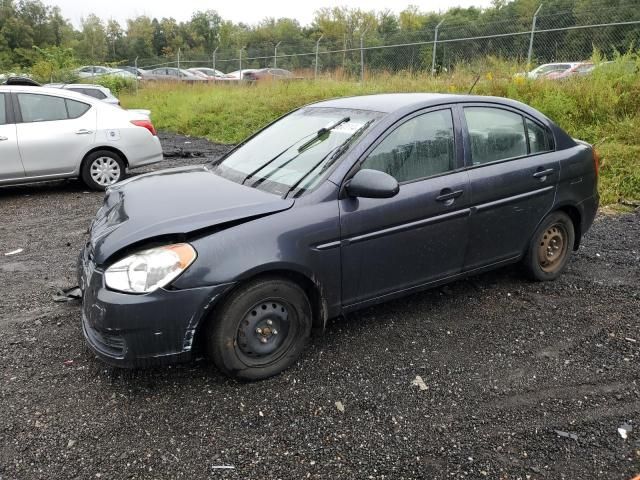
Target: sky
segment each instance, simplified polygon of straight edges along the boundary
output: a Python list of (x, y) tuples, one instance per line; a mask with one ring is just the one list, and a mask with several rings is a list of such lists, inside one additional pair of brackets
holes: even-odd
[(112, 18), (118, 21), (124, 26), (126, 19), (142, 15), (159, 18), (172, 17), (179, 21), (188, 20), (194, 11), (211, 9), (215, 10), (226, 20), (231, 20), (236, 23), (255, 24), (267, 17), (279, 18), (284, 17), (297, 19), (303, 26), (311, 23), (314, 11), (323, 7), (344, 6), (366, 10), (391, 10), (397, 13), (405, 8), (409, 4), (417, 5), (422, 11), (442, 11), (455, 6), (467, 7), (472, 6), (484, 7), (489, 6), (491, 0), (408, 0), (404, 1), (390, 0), (232, 0), (219, 1), (195, 0), (166, 1), (150, 0), (110, 0), (104, 1), (68, 0), (44, 0), (45, 5), (59, 5), (64, 16), (72, 21), (75, 27), (79, 27), (81, 18), (94, 13), (104, 20)]

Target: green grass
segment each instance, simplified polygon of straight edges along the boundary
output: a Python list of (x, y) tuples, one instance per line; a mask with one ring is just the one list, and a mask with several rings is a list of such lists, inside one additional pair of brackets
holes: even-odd
[[(602, 161), (600, 182), (601, 200), (603, 204), (613, 204), (621, 199), (640, 200), (640, 76), (627, 66), (630, 61), (640, 64), (635, 58), (624, 57), (617, 62), (586, 77), (562, 82), (555, 81), (530, 81), (512, 76), (516, 68), (497, 63), (486, 65), (474, 90), (476, 94), (504, 96), (527, 103), (547, 115), (573, 136), (597, 145)], [(223, 85), (184, 86), (162, 85), (139, 89), (138, 95), (122, 94), (121, 99), (126, 108), (151, 108), (155, 127), (178, 133), (205, 137), (218, 143), (237, 143), (269, 122), (291, 110), (308, 103), (329, 98), (387, 92), (434, 92), (467, 93), (477, 75), (469, 70), (459, 70), (450, 76), (433, 78), (425, 75), (398, 74), (394, 75), (378, 75), (364, 82), (320, 80), (316, 82), (304, 81), (286, 83), (276, 82), (251, 86)]]

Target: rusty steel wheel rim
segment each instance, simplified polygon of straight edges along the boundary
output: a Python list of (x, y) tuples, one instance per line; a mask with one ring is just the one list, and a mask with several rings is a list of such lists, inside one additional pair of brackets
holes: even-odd
[(547, 228), (540, 238), (538, 248), (538, 257), (540, 268), (547, 273), (551, 273), (561, 266), (566, 255), (568, 246), (567, 241), (568, 236), (566, 229), (562, 224), (556, 223)]

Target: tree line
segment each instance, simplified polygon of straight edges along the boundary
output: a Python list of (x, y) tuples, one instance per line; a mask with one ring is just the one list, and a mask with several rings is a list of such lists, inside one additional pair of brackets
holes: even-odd
[[(527, 31), (541, 0), (494, 0), (489, 8), (455, 8), (442, 12), (425, 12), (412, 5), (397, 14), (389, 10), (374, 11), (346, 8), (320, 8), (309, 26), (290, 18), (267, 18), (255, 25), (224, 20), (215, 10), (196, 11), (189, 20), (179, 22), (172, 18), (155, 18), (140, 16), (127, 20), (124, 25), (112, 19), (102, 19), (93, 14), (83, 18), (79, 28), (75, 28), (58, 7), (45, 6), (40, 0), (0, 0), (0, 71), (32, 68), (40, 62), (54, 62), (60, 69), (68, 64), (131, 64), (136, 57), (143, 66), (168, 58), (175, 59), (180, 51), (183, 59), (210, 59), (215, 51), (220, 62), (240, 56), (266, 58), (253, 61), (253, 66), (270, 61), (276, 44), (280, 43), (279, 52), (283, 57), (281, 65), (287, 67), (308, 67), (314, 62), (312, 56), (286, 57), (295, 53), (314, 51), (318, 39), (322, 36), (321, 51), (356, 50), (362, 40), (368, 46), (431, 42), (437, 24), (444, 20), (440, 33), (440, 40)], [(627, 49), (640, 39), (640, 26), (623, 25), (606, 29), (558, 31), (536, 37), (535, 56), (538, 61), (557, 60), (569, 47), (577, 57), (588, 57), (595, 47), (607, 52)], [(558, 29), (580, 25), (638, 20), (640, 3), (627, 0), (545, 0), (537, 25), (537, 29)], [(448, 59), (477, 57), (488, 53), (509, 57), (526, 55), (529, 37), (521, 36), (449, 43), (438, 52), (438, 62), (446, 65)], [(396, 50), (368, 52), (370, 65), (377, 61), (393, 68), (423, 68), (430, 63), (431, 47), (405, 47), (400, 56)], [(338, 64), (357, 63), (358, 58), (351, 53), (333, 55), (331, 62)]]

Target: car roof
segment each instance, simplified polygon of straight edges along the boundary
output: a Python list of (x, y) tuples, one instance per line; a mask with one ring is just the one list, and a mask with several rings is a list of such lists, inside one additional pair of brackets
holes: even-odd
[(45, 94), (46, 95), (58, 96), (66, 98), (73, 99), (94, 105), (102, 105), (103, 102), (83, 94), (68, 90), (59, 88), (44, 87), (24, 86), (14, 86), (0, 85), (0, 92), (29, 93)]
[(313, 107), (342, 108), (360, 110), (368, 110), (389, 113), (393, 112), (414, 106), (420, 108), (438, 104), (449, 103), (455, 103), (463, 101), (478, 101), (478, 99), (485, 99), (490, 97), (484, 97), (460, 95), (432, 93), (392, 93), (388, 94), (379, 94), (340, 98), (318, 102), (311, 105)]

